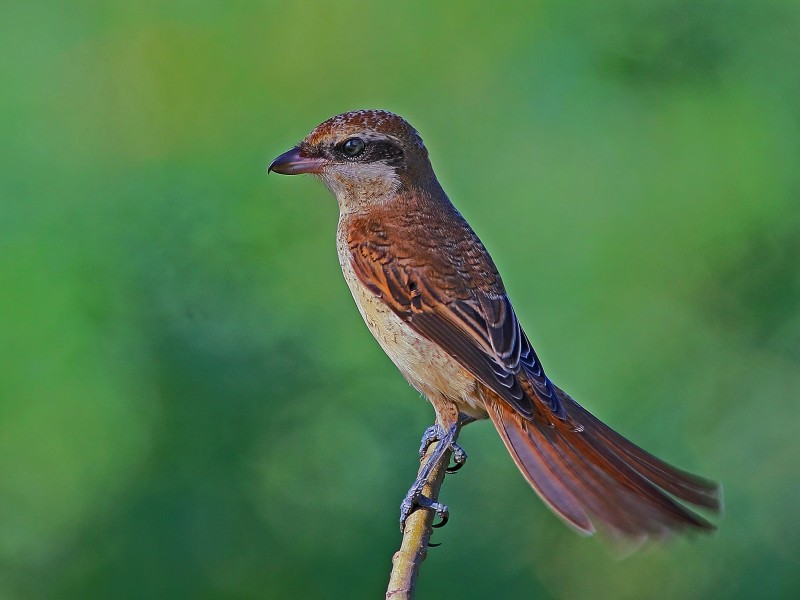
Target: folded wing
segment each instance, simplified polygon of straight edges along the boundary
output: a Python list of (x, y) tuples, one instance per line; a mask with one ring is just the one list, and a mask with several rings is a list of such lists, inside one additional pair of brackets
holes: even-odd
[[(655, 536), (682, 529), (712, 530), (714, 526), (676, 500), (713, 510), (720, 508), (718, 485), (675, 468), (638, 447), (602, 423), (549, 380), (518, 320), (498, 276), (489, 278), (491, 286), (475, 281), (462, 263), (458, 268), (442, 267), (442, 261), (422, 261), (417, 254), (393, 247), (384, 236), (351, 236), (349, 241), (353, 266), (359, 280), (419, 334), (438, 344), (486, 387), (486, 410), (523, 475), (555, 513), (579, 530), (591, 534), (597, 524), (626, 537)], [(495, 269), (487, 255), (484, 264), (470, 265), (474, 269)]]

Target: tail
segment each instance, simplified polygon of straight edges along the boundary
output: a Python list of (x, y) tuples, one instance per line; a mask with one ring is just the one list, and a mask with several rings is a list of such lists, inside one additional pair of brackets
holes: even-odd
[(713, 482), (672, 467), (629, 441), (607, 426), (559, 389), (558, 393), (573, 426), (562, 423), (553, 424), (527, 420), (497, 398), (487, 403), (487, 411), (511, 455), (524, 476), (553, 511), (580, 532), (591, 535), (598, 526), (624, 538), (665, 537), (672, 531), (691, 530), (712, 531), (715, 526), (674, 499), (717, 512), (721, 507), (719, 486)]

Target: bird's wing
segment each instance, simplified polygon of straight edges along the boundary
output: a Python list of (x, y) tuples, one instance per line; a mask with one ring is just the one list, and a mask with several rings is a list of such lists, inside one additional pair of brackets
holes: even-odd
[(439, 265), (435, 268), (428, 262), (403, 257), (404, 252), (393, 252), (391, 245), (373, 238), (351, 234), (349, 241), (353, 268), (361, 283), (381, 299), (416, 332), (436, 343), (485, 385), (495, 392), (519, 414), (528, 419), (551, 415), (561, 420), (565, 419), (566, 413), (553, 385), (546, 376), (535, 352), (520, 326), (510, 301), (499, 283), (492, 290), (469, 286), (462, 273)]
[[(597, 522), (626, 538), (661, 536), (678, 529), (712, 530), (714, 526), (670, 497), (713, 510), (721, 508), (717, 484), (674, 468), (613, 431), (549, 381), (519, 323), (498, 278), (491, 283), (496, 272), (481, 245), (469, 264), (437, 263), (434, 269), (426, 248), (411, 248), (404, 244), (389, 244), (383, 237), (371, 238), (356, 231), (349, 239), (352, 264), (361, 283), (378, 296), (415, 331), (438, 344), (497, 396), (487, 398), (486, 410), (523, 475), (546, 502), (560, 516), (579, 530), (591, 534)], [(481, 274), (478, 281), (469, 277), (476, 272)]]

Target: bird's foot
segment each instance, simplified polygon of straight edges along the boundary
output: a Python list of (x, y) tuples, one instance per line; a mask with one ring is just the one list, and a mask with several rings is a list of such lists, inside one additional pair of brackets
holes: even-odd
[(452, 452), (453, 464), (445, 470), (449, 474), (457, 472), (466, 462), (467, 458), (467, 454), (462, 447), (453, 441), (454, 436), (449, 432), (454, 429), (446, 430), (437, 423), (426, 429), (421, 440), (419, 451), (420, 460), (422, 460), (431, 444), (438, 441), (442, 442), (439, 447), (449, 448)]
[(400, 526), (401, 532), (405, 531), (406, 522), (411, 513), (418, 508), (430, 509), (435, 511), (436, 516), (440, 519), (438, 523), (433, 524), (432, 527), (436, 528), (443, 527), (447, 522), (449, 518), (449, 510), (447, 506), (441, 503), (433, 501), (422, 493), (422, 488), (426, 482), (420, 483), (418, 479), (409, 491), (401, 504), (400, 517)]
[(423, 490), (428, 483), (432, 474), (449, 451), (453, 453), (454, 466), (446, 469), (446, 473), (452, 473), (459, 469), (466, 461), (467, 456), (463, 449), (454, 442), (462, 423), (452, 425), (447, 429), (437, 424), (430, 427), (424, 433), (420, 449), (421, 460), (427, 452), (430, 445), (434, 442), (438, 443), (423, 467), (414, 483), (409, 490), (401, 505), (400, 523), (401, 531), (405, 531), (405, 523), (412, 512), (417, 508), (432, 509), (441, 520), (432, 527), (443, 527), (447, 522), (449, 515), (447, 506), (423, 495)]

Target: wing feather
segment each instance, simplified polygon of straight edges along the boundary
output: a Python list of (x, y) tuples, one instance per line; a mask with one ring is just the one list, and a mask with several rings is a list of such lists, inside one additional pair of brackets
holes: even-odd
[(462, 247), (409, 246), (411, 239), (424, 239), (424, 235), (399, 235), (390, 243), (391, 236), (371, 222), (361, 229), (355, 228), (348, 239), (353, 269), (362, 284), (384, 301), (414, 331), (439, 345), (488, 388), (485, 407), (520, 470), (549, 506), (565, 520), (584, 533), (592, 533), (597, 523), (627, 537), (661, 536), (674, 529), (713, 530), (712, 525), (674, 499), (716, 510), (720, 507), (719, 488), (714, 483), (679, 470), (643, 450), (601, 422), (550, 381), (521, 326), (488, 254), (464, 222)]
[(447, 278), (447, 274), (394, 256), (382, 240), (361, 240), (350, 245), (354, 271), (365, 286), (385, 301), (389, 307), (415, 331), (438, 344), (485, 385), (495, 392), (521, 415), (529, 419), (543, 407), (559, 420), (566, 419), (566, 412), (531, 345), (521, 328), (512, 306), (504, 290), (487, 292), (478, 287), (468, 288), (457, 277)]

